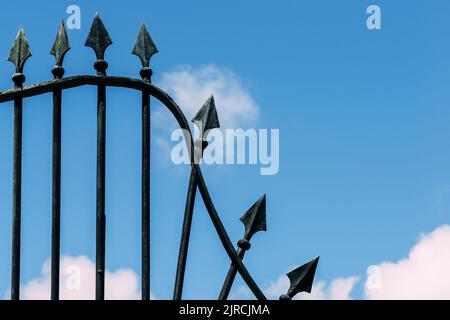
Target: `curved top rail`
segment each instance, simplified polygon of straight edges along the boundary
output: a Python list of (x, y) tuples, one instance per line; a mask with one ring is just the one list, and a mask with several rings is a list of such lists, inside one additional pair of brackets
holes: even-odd
[(191, 165), (198, 179), (198, 187), (210, 217), (223, 246), (232, 263), (237, 269), (246, 283), (257, 299), (266, 301), (266, 297), (255, 282), (240, 258), (237, 254), (214, 205), (208, 190), (200, 167), (194, 160), (194, 142), (188, 121), (179, 107), (176, 103), (168, 94), (158, 87), (146, 81), (127, 77), (107, 76), (79, 75), (50, 81), (19, 88), (7, 90), (0, 92), (0, 103), (14, 100), (18, 96), (23, 98), (30, 97), (51, 92), (57, 89), (68, 89), (88, 85), (102, 85), (116, 87), (128, 88), (147, 92), (166, 106), (173, 115), (177, 121), (184, 134), (185, 140), (190, 150), (190, 155)]

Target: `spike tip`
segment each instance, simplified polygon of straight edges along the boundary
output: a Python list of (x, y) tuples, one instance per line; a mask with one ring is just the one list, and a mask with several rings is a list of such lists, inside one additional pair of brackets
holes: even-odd
[(159, 52), (148, 31), (145, 25), (142, 24), (139, 31), (135, 44), (133, 48), (132, 53), (140, 58), (143, 68), (148, 68), (149, 66), (151, 57), (155, 54)]
[(266, 195), (263, 195), (240, 219), (245, 226), (245, 235), (243, 239), (248, 240), (256, 233), (260, 231), (267, 231), (266, 220)]
[(103, 60), (105, 51), (108, 46), (112, 44), (112, 41), (99, 15), (100, 14), (96, 14), (92, 23), (88, 37), (84, 46), (91, 47), (94, 51), (98, 60)]
[(67, 33), (64, 22), (63, 20), (60, 24), (58, 32), (54, 43), (50, 53), (55, 56), (55, 65), (60, 67), (62, 66), (64, 57), (67, 52), (71, 49), (68, 38)]
[(7, 60), (13, 62), (16, 68), (16, 73), (22, 73), (24, 65), (27, 59), (32, 56), (32, 54), (27, 40), (23, 28), (20, 28), (16, 37), (9, 55)]
[(301, 292), (306, 292), (311, 293), (311, 291), (318, 262), (319, 260), (319, 256), (314, 259), (290, 272), (287, 275), (290, 281), (290, 285), (289, 289), (287, 293), (280, 296), (280, 300), (290, 300), (297, 294)]
[(211, 95), (191, 121), (196, 124), (200, 131), (202, 139), (206, 139), (206, 136), (209, 130), (221, 127), (220, 125), (215, 104), (213, 95)]

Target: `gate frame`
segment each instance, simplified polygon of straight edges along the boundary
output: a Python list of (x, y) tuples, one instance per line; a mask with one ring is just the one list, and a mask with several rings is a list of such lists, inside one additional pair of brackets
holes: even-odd
[[(189, 123), (176, 102), (164, 91), (151, 83), (152, 70), (150, 66), (150, 59), (158, 51), (145, 25), (141, 25), (135, 45), (132, 52), (140, 58), (142, 65), (140, 72), (141, 79), (106, 75), (108, 64), (104, 59), (105, 51), (112, 41), (98, 13), (94, 19), (85, 46), (93, 48), (97, 59), (94, 64), (97, 75), (78, 75), (64, 78), (63, 60), (70, 47), (64, 22), (61, 22), (56, 39), (51, 52), (55, 57), (55, 65), (52, 70), (53, 80), (24, 87), (25, 77), (23, 70), (24, 65), (31, 53), (24, 31), (20, 28), (8, 59), (15, 64), (16, 71), (12, 77), (14, 89), (0, 91), (0, 103), (14, 101), (13, 166), (13, 205), (11, 295), (11, 300), (19, 300), (20, 296), (21, 189), (22, 181), (21, 173), (22, 161), (22, 117), (23, 99), (53, 92), (52, 182), (52, 239), (51, 262), (51, 300), (59, 300), (60, 247), (61, 149), (61, 118), (62, 90), (85, 86), (97, 86), (97, 180), (96, 247), (96, 300), (104, 300), (105, 264), (105, 240), (106, 226), (105, 203), (105, 148), (106, 126), (106, 87), (118, 87), (136, 90), (142, 92), (142, 278), (141, 287), (143, 300), (150, 300), (150, 97), (156, 98), (172, 113), (183, 132), (187, 147), (190, 152), (191, 172), (188, 189), (173, 299), (181, 300), (183, 287), (195, 196), (198, 189), (221, 242), (231, 262), (230, 268), (219, 296), (219, 300), (226, 300), (237, 273), (238, 272), (258, 300), (267, 299), (242, 262), (245, 252), (250, 249), (250, 240), (254, 233), (266, 230), (265, 209), (265, 194), (252, 206), (241, 219), (245, 227), (244, 237), (238, 243), (238, 250), (235, 249), (218, 214), (206, 185), (200, 166), (195, 160), (196, 153), (201, 155), (207, 146), (206, 135), (208, 130), (220, 127), (212, 95), (192, 121), (201, 127), (202, 136), (194, 142)], [(287, 293), (280, 296), (280, 300), (291, 300), (298, 292), (311, 292), (313, 280), (319, 256), (288, 274), (291, 284)]]

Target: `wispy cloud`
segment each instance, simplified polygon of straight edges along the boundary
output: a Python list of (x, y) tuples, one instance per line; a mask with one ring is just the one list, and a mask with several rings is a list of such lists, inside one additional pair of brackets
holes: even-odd
[[(259, 115), (260, 108), (237, 74), (230, 70), (211, 64), (196, 68), (188, 65), (179, 66), (170, 71), (162, 73), (156, 84), (169, 93), (179, 106), (189, 122), (202, 106), (212, 93), (215, 98), (215, 102), (218, 113), (219, 120), (222, 128), (238, 128), (250, 125), (255, 125)], [(167, 110), (157, 104), (152, 114), (154, 126), (157, 146), (159, 155), (158, 160), (162, 165), (167, 163), (170, 158), (170, 153), (172, 146), (170, 139), (172, 131), (178, 128), (173, 118)], [(197, 128), (194, 125), (194, 133)]]
[(157, 84), (165, 90), (172, 96), (189, 119), (190, 120), (212, 93), (214, 95), (219, 117), (222, 127), (226, 127), (233, 128), (253, 122), (258, 118), (259, 110), (259, 106), (246, 88), (237, 74), (230, 70), (211, 65), (195, 68), (188, 66), (179, 66), (173, 70), (163, 73)]

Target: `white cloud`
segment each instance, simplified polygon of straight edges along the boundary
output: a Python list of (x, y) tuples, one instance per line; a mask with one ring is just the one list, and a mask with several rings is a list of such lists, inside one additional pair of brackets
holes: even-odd
[(195, 69), (189, 66), (180, 66), (171, 71), (163, 73), (157, 84), (169, 93), (174, 99), (185, 113), (189, 120), (193, 117), (210, 95), (214, 95), (220, 121), (223, 128), (232, 128), (256, 120), (259, 112), (259, 107), (250, 94), (244, 87), (239, 78), (236, 74), (229, 70), (212, 65), (208, 65)]
[[(95, 263), (85, 256), (74, 257), (66, 256), (61, 259), (60, 288), (60, 299), (65, 300), (83, 300), (95, 298)], [(133, 300), (141, 298), (138, 286), (138, 278), (136, 273), (130, 269), (119, 269), (113, 272), (106, 271), (105, 276), (105, 299), (116, 300)], [(41, 300), (50, 299), (50, 260), (48, 259), (43, 266), (41, 276), (26, 283), (21, 289), (21, 299), (28, 300)]]
[[(422, 235), (417, 244), (412, 247), (407, 258), (401, 260), (396, 262), (384, 262), (376, 266), (378, 268), (377, 273), (379, 283), (376, 289), (365, 289), (366, 298), (371, 299), (450, 299), (450, 226), (444, 225), (428, 234)], [(370, 281), (369, 277), (366, 284)]]
[[(350, 294), (355, 285), (359, 282), (360, 278), (358, 277), (350, 277), (346, 278), (339, 278), (335, 279), (328, 284), (326, 281), (317, 281), (313, 286), (311, 294), (305, 293), (301, 293), (295, 296), (293, 300), (348, 300), (352, 299)], [(281, 294), (286, 293), (289, 287), (289, 279), (284, 275), (269, 283), (269, 285), (263, 290), (268, 299), (277, 300)], [(247, 287), (241, 286), (235, 291), (231, 297), (234, 299), (245, 299), (253, 297), (250, 291)]]

